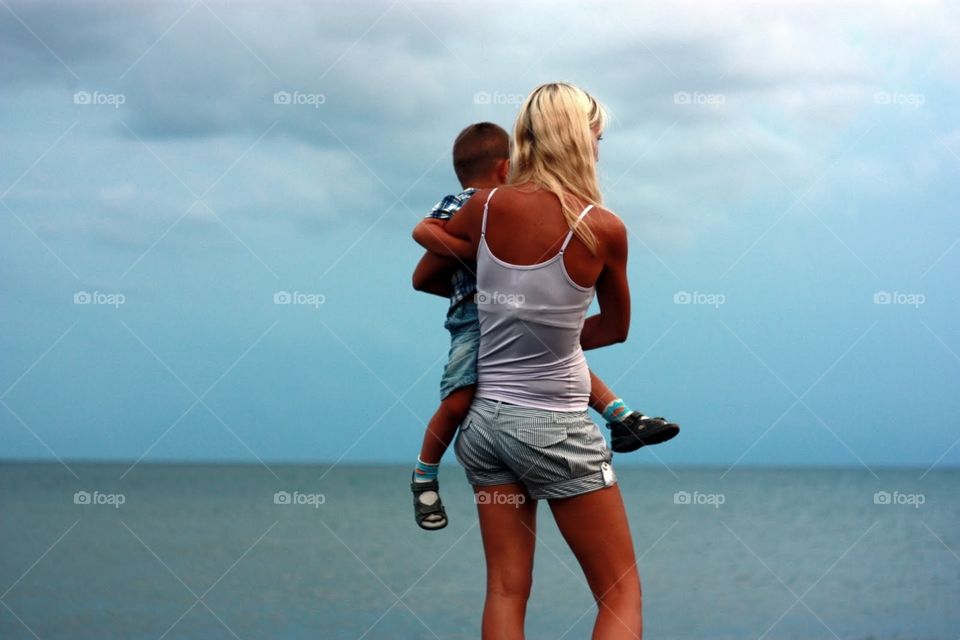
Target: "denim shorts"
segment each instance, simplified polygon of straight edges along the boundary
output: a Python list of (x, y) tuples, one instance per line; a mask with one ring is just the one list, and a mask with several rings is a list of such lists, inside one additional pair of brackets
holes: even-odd
[(449, 311), (444, 326), (451, 334), (451, 343), (448, 358), (441, 381), (441, 400), (456, 390), (477, 383), (477, 365), (480, 342), (480, 332), (477, 305), (472, 299), (467, 299), (455, 306)]
[(459, 431), (455, 443), (456, 458), (465, 469), (469, 483), (475, 487), (522, 482), (532, 499), (554, 499), (572, 497), (616, 484), (616, 477), (611, 465), (612, 453), (597, 426), (585, 411), (551, 411), (520, 406), (484, 398), (475, 398), (470, 410)]

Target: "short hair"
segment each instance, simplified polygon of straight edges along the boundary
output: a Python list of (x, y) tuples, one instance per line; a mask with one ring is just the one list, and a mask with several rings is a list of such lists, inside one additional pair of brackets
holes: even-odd
[(486, 176), (492, 173), (498, 161), (508, 160), (510, 156), (509, 135), (505, 129), (491, 122), (480, 122), (468, 126), (459, 133), (453, 145), (453, 161), (455, 173), (462, 186), (467, 187), (470, 181)]

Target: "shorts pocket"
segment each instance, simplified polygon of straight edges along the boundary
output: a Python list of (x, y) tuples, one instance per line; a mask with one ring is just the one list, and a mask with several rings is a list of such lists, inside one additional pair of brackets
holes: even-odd
[(517, 439), (529, 446), (537, 448), (547, 448), (558, 444), (566, 440), (568, 436), (567, 425), (557, 423), (535, 424), (522, 424), (517, 427), (516, 434)]

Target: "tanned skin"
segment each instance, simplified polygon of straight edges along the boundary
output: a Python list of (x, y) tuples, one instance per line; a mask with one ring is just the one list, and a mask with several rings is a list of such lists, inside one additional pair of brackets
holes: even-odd
[[(631, 535), (618, 484), (574, 497), (548, 501), (557, 525), (581, 566), (599, 607), (592, 638), (610, 640), (642, 637), (642, 594)], [(482, 627), (483, 640), (515, 640), (523, 638), (523, 624), (532, 581), (537, 501), (531, 499), (520, 482), (481, 488), (484, 492), (502, 494), (477, 503), (487, 567), (487, 588)], [(599, 240), (595, 255), (576, 237), (564, 253), (564, 265), (572, 280), (583, 287), (595, 286), (601, 313), (587, 318), (580, 337), (584, 351), (622, 342), (627, 338), (630, 316), (630, 299), (627, 275), (627, 232), (621, 220), (611, 212), (596, 206), (584, 220)], [(500, 259), (518, 265), (536, 264), (557, 253), (568, 230), (556, 196), (531, 184), (501, 187), (491, 201), (486, 238), (489, 249)], [(490, 190), (479, 190), (445, 226), (430, 229), (440, 251), (445, 247), (457, 258), (474, 263), (478, 251), (483, 207)]]

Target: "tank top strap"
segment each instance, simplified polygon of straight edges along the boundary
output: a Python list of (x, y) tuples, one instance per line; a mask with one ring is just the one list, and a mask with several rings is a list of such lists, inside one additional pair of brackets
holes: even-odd
[(489, 203), (497, 188), (493, 188), (490, 192), (486, 201), (485, 201), (482, 218), (481, 231), (481, 237), (485, 239), (485, 232), (487, 223), (488, 209)]
[(578, 226), (588, 213), (595, 205), (591, 204), (585, 207), (578, 217), (574, 227), (570, 229), (560, 249), (560, 254), (562, 254), (565, 250), (572, 239), (574, 234), (574, 229)]

